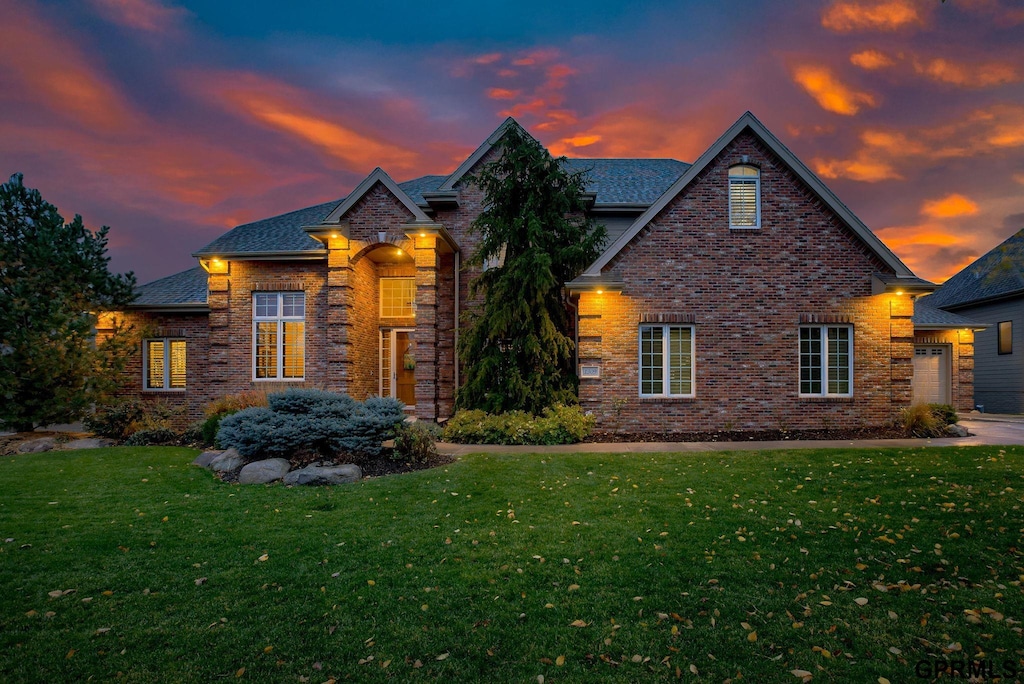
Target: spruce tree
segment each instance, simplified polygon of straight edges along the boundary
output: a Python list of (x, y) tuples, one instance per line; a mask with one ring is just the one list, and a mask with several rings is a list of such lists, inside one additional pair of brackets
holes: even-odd
[(482, 294), (482, 306), (464, 315), (469, 327), (459, 340), (459, 356), (465, 368), (465, 382), (456, 395), (456, 408), (473, 408), (495, 413), (521, 409), (535, 414), (557, 403), (577, 403), (578, 378), (573, 364), (574, 348), (564, 286), (599, 255), (606, 232), (585, 215), (584, 172), (567, 172), (564, 158), (554, 159), (542, 145), (514, 123), (508, 127), (500, 143), (500, 154), (471, 179), (484, 193), (484, 211), (472, 222), (471, 231), (480, 235), (480, 243), (467, 262), (472, 265), (495, 264), (470, 282), (471, 298)]
[(121, 361), (124, 351), (123, 338), (117, 337), (97, 346), (92, 332), (97, 312), (121, 308), (132, 300), (135, 281), (133, 274), (113, 275), (108, 271), (107, 226), (94, 233), (87, 229), (79, 215), (67, 224), (56, 208), (44, 200), (37, 190), (26, 188), (19, 173), (0, 186), (0, 426), (26, 432), (40, 425), (76, 420), (102, 394)]

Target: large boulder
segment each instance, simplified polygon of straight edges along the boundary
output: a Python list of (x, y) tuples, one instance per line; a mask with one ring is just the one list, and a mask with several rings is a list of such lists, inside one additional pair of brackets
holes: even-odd
[(288, 460), (281, 458), (274, 458), (249, 463), (240, 470), (238, 482), (242, 484), (264, 484), (282, 479), (289, 472), (290, 464)]
[(232, 448), (221, 453), (210, 461), (209, 467), (216, 472), (233, 472), (242, 468), (245, 463), (243, 458), (236, 449)]
[(969, 435), (968, 430), (964, 427), (958, 424), (951, 424), (946, 426), (946, 431), (950, 436), (957, 437), (965, 437)]
[(50, 437), (44, 437), (26, 441), (19, 444), (16, 449), (17, 453), (22, 454), (39, 453), (49, 451), (54, 449), (56, 445), (54, 438)]
[(83, 438), (70, 441), (62, 445), (62, 449), (69, 450), (90, 449), (108, 447), (116, 444), (115, 440), (104, 438), (92, 437), (94, 438)]
[(287, 473), (284, 477), (285, 484), (296, 485), (322, 486), (344, 484), (358, 481), (362, 476), (361, 470), (358, 466), (351, 464), (344, 464), (335, 466), (310, 466)]
[(215, 458), (224, 452), (220, 450), (209, 450), (201, 453), (193, 460), (192, 465), (205, 468), (209, 468), (212, 462)]

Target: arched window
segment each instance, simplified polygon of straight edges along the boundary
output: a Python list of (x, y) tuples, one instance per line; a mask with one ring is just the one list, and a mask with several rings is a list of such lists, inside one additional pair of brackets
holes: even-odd
[(760, 198), (759, 169), (753, 165), (742, 164), (729, 167), (729, 204), (730, 228), (741, 229), (755, 229), (760, 228)]

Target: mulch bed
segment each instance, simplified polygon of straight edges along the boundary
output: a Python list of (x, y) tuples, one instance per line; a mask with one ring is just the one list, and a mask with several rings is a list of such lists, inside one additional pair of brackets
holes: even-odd
[(779, 430), (738, 431), (668, 432), (644, 432), (618, 433), (595, 431), (585, 441), (608, 443), (643, 442), (735, 442), (760, 441), (829, 440), (890, 439), (910, 438), (915, 436), (901, 427), (878, 427), (874, 428)]

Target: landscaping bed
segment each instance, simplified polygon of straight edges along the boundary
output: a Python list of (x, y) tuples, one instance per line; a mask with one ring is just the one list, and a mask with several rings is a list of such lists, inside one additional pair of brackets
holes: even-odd
[(596, 430), (585, 441), (605, 443), (648, 442), (732, 442), (759, 441), (828, 440), (900, 439), (916, 437), (911, 431), (901, 426), (888, 426), (871, 428), (833, 428), (790, 430), (714, 431), (676, 432), (644, 431), (632, 432), (616, 432)]

